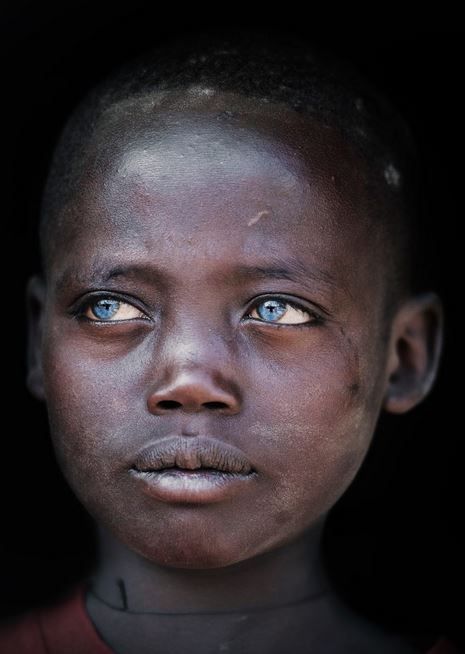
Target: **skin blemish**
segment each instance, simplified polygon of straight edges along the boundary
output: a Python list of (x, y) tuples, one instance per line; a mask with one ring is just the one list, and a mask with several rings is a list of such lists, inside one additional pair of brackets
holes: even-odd
[(228, 110), (224, 110), (217, 115), (217, 119), (219, 120), (224, 119), (231, 119), (235, 117), (237, 115), (233, 112)]
[(356, 382), (351, 384), (348, 387), (349, 392), (353, 395), (356, 396), (360, 389), (360, 385)]
[(263, 217), (267, 215), (269, 215), (269, 211), (265, 210), (263, 210), (259, 212), (251, 219), (250, 219), (247, 225), (250, 226), (256, 223)]
[(364, 109), (364, 103), (362, 98), (358, 97), (357, 99), (356, 97), (355, 103), (356, 109), (360, 112), (362, 112)]
[(209, 96), (213, 96), (215, 93), (214, 89), (213, 89), (196, 85), (194, 86), (193, 86), (189, 89), (190, 93), (195, 94), (193, 95)]
[(395, 168), (393, 164), (388, 164), (384, 170), (384, 176), (386, 181), (388, 185), (396, 187), (396, 188), (400, 186), (400, 181), (401, 177), (399, 171)]

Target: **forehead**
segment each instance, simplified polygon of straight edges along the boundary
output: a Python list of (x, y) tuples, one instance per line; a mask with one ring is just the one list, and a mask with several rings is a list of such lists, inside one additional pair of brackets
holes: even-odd
[[(350, 188), (355, 184), (359, 202), (361, 186), (366, 183), (366, 165), (336, 129), (290, 109), (285, 105), (246, 98), (239, 95), (194, 88), (189, 91), (124, 102), (110, 108), (103, 117), (95, 139), (90, 145), (88, 158), (93, 164), (93, 168), (105, 172), (136, 174), (146, 173), (153, 178), (168, 179), (177, 172), (181, 172), (186, 182), (198, 186), (205, 174), (211, 177), (215, 172), (219, 180), (235, 170), (244, 178), (255, 173), (283, 174), (287, 168), (288, 177), (300, 177), (300, 182), (315, 183), (315, 174), (325, 175), (331, 195), (340, 190), (339, 197), (346, 202), (351, 202)], [(324, 191), (324, 182), (319, 188)]]
[[(364, 164), (337, 131), (279, 105), (262, 103), (230, 94), (221, 94), (195, 89), (190, 95), (175, 94), (120, 105), (107, 113), (88, 150), (81, 181), (76, 188), (62, 235), (68, 245), (55, 260), (55, 269), (92, 267), (96, 258), (146, 259), (155, 256), (169, 265), (182, 255), (183, 264), (200, 262), (205, 270), (208, 261), (228, 264), (267, 255), (305, 261), (330, 277), (366, 272), (373, 255), (372, 200), (368, 191)], [(352, 258), (355, 252), (359, 260), (356, 267)]]

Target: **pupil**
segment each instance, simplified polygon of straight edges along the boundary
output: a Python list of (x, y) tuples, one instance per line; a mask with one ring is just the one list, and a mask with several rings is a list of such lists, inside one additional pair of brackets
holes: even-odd
[(120, 305), (120, 301), (109, 299), (103, 299), (99, 300), (94, 304), (93, 311), (97, 318), (104, 320), (112, 317), (118, 310)]
[(285, 312), (286, 303), (278, 300), (268, 300), (260, 304), (257, 309), (257, 313), (261, 316), (260, 317), (266, 320), (280, 318)]

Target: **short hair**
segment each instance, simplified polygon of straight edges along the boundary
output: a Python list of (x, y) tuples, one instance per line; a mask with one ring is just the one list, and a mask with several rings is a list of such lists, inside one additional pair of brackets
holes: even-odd
[(308, 115), (325, 124), (337, 128), (364, 161), (370, 190), (375, 198), (373, 217), (385, 231), (388, 274), (386, 309), (392, 310), (400, 295), (414, 293), (422, 282), (417, 272), (423, 268), (420, 262), (422, 251), (418, 246), (418, 235), (422, 212), (419, 156), (409, 126), (391, 102), (358, 72), (352, 64), (321, 48), (310, 45), (303, 39), (290, 35), (242, 34), (221, 36), (205, 34), (182, 41), (160, 46), (122, 66), (89, 92), (70, 117), (58, 141), (43, 194), (40, 218), (40, 246), (42, 266), (46, 270), (50, 243), (60, 222), (60, 209), (72, 198), (73, 190), (82, 172), (86, 150), (102, 125), (108, 112), (130, 100), (138, 100), (163, 91), (181, 91), (196, 87), (241, 94), (265, 103), (281, 102), (295, 111)]

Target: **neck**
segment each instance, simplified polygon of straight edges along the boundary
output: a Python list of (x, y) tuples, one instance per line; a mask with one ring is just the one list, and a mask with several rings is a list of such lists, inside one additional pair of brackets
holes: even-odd
[(223, 612), (249, 609), (253, 610), (289, 604), (307, 598), (318, 597), (328, 589), (329, 585), (321, 560), (320, 547), (323, 525), (322, 521), (305, 532), (299, 539), (274, 550), (226, 567), (210, 569), (191, 569), (166, 567), (148, 560), (129, 549), (102, 527), (98, 527), (99, 556), (95, 572), (91, 578), (91, 590), (99, 599), (112, 606), (130, 612), (179, 613), (202, 612)]

